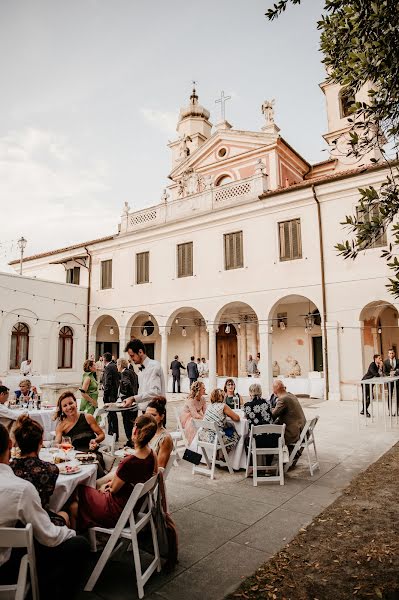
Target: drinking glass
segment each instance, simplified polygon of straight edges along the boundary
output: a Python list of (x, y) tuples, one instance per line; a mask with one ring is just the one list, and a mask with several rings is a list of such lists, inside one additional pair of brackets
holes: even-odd
[(65, 456), (65, 461), (67, 461), (67, 455), (68, 453), (73, 447), (71, 439), (69, 436), (63, 436), (62, 439), (61, 443), (61, 447), (64, 452)]

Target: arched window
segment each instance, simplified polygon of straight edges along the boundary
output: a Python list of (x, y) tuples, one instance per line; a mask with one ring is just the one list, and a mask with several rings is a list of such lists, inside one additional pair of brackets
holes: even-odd
[(27, 360), (29, 353), (29, 327), (24, 323), (19, 322), (13, 326), (12, 331), (11, 340), (10, 363), (10, 369), (19, 369), (21, 365), (22, 361)]
[(223, 175), (216, 181), (215, 185), (218, 186), (222, 186), (226, 184), (230, 183), (234, 180), (233, 179), (230, 175), (225, 174), (227, 175)]
[(347, 117), (351, 115), (351, 108), (354, 103), (355, 103), (355, 99), (354, 96), (347, 94), (345, 90), (341, 92), (340, 97), (340, 104), (341, 118)]
[(73, 330), (69, 327), (65, 326), (60, 329), (59, 335), (58, 348), (58, 368), (72, 368), (73, 346)]

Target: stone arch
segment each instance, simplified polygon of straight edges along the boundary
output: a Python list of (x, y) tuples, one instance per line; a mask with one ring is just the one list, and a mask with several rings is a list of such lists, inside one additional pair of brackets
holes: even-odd
[(90, 334), (90, 346), (89, 355), (94, 354), (96, 360), (105, 352), (109, 352), (117, 358), (120, 356), (120, 329), (116, 318), (110, 314), (104, 313), (97, 317), (91, 327)]
[[(132, 314), (126, 325), (125, 332), (125, 340), (128, 341), (135, 338), (139, 339), (145, 344), (148, 356), (152, 358), (160, 359), (161, 351), (160, 325), (156, 317), (147, 311), (142, 310)], [(152, 322), (152, 327), (146, 325)]]
[(168, 348), (168, 363), (176, 354), (186, 364), (190, 359), (192, 355), (196, 358), (208, 358), (208, 336), (206, 326), (206, 321), (201, 311), (191, 306), (180, 306), (173, 311), (169, 316), (167, 320), (166, 326), (169, 333)]
[(365, 370), (372, 359), (374, 354), (381, 353), (385, 359), (389, 348), (394, 348), (398, 357), (399, 347), (399, 330), (398, 311), (394, 305), (388, 301), (378, 300), (370, 302), (363, 307), (360, 313), (359, 318), (362, 336), (363, 358), (363, 366)]

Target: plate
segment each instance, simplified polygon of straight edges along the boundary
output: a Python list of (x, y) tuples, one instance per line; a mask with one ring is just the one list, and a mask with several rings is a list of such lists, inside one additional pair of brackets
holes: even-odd
[(82, 470), (81, 466), (77, 465), (71, 466), (66, 466), (62, 465), (62, 467), (58, 467), (61, 475), (70, 475), (78, 473)]
[(130, 448), (124, 448), (114, 452), (114, 454), (115, 456), (124, 458), (128, 456), (130, 456), (134, 454), (134, 450)]
[(93, 453), (87, 452), (89, 453), (85, 453), (81, 452), (83, 453), (76, 453), (75, 458), (81, 463), (86, 464), (90, 464), (96, 461), (96, 455)]

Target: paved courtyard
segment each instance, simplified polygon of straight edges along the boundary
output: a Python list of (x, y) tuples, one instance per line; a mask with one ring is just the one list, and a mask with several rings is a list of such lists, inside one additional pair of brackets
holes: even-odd
[[(222, 469), (217, 469), (215, 481), (200, 475), (192, 476), (190, 465), (181, 460), (172, 470), (167, 483), (167, 490), (170, 507), (179, 532), (179, 565), (170, 575), (155, 574), (145, 587), (147, 600), (219, 600), (236, 588), (242, 580), (292, 539), (300, 529), (306, 525), (338, 496), (351, 480), (399, 440), (399, 430), (384, 432), (381, 427), (373, 426), (359, 428), (356, 408), (352, 402), (319, 402), (302, 399), (307, 419), (320, 414), (315, 436), (319, 454), (320, 470), (311, 478), (304, 457), (300, 460), (296, 469), (288, 474), (284, 486), (273, 483), (253, 487), (251, 479), (245, 479), (244, 470), (230, 475)], [(119, 600), (138, 597), (130, 554), (123, 552), (108, 564), (93, 593), (80, 593), (79, 600)], [(168, 428), (174, 428), (173, 411), (169, 410)], [(169, 402), (178, 406), (181, 402), (180, 398), (170, 395)]]

